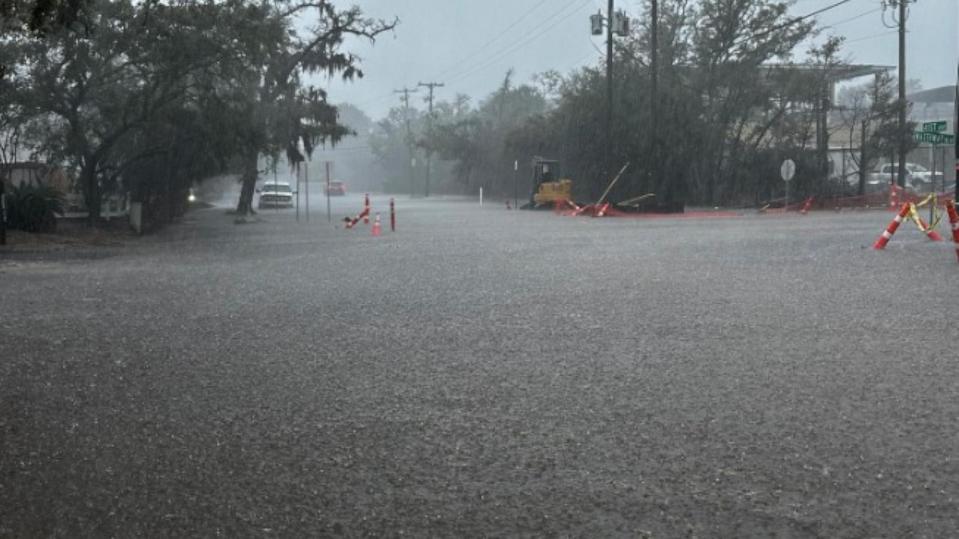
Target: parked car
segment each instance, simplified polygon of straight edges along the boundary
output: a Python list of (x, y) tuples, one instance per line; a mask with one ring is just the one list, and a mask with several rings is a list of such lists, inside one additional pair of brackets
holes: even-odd
[(262, 185), (264, 186), (256, 191), (260, 194), (258, 208), (273, 207), (294, 207), (293, 196), (296, 192), (292, 190), (290, 183), (278, 182), (273, 182)]
[(329, 196), (346, 196), (346, 191), (345, 182), (335, 180), (330, 182), (325, 194)]

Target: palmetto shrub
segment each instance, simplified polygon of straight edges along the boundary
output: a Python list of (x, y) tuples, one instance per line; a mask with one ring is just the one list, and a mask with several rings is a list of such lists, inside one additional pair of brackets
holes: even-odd
[(61, 193), (52, 187), (32, 184), (23, 184), (13, 188), (6, 198), (8, 215), (7, 216), (8, 225), (13, 228), (29, 232), (52, 232), (56, 227), (56, 214), (63, 214), (63, 201)]

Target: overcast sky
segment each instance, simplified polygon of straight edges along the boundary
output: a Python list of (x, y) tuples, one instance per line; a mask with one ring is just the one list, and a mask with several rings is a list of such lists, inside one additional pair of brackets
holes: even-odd
[[(433, 81), (447, 84), (436, 90), (438, 99), (449, 99), (457, 93), (466, 93), (477, 101), (496, 88), (508, 68), (515, 68), (517, 82), (527, 82), (534, 74), (551, 68), (563, 72), (599, 60), (603, 41), (589, 35), (588, 16), (605, 4), (605, 0), (354, 0), (368, 15), (388, 19), (399, 17), (400, 23), (393, 35), (384, 35), (372, 46), (365, 42), (350, 42), (349, 50), (361, 56), (365, 78), (349, 83), (326, 81), (333, 102), (353, 102), (378, 119), (399, 102), (393, 90)], [(954, 83), (959, 55), (959, 0), (919, 0), (910, 7), (907, 64), (909, 78), (920, 78), (925, 89)], [(826, 31), (847, 37), (845, 53), (851, 62), (897, 66), (898, 59), (896, 31), (884, 26), (880, 0), (853, 0), (818, 16), (821, 26), (835, 25)], [(790, 10), (796, 17), (833, 4), (838, 0), (796, 0)], [(639, 0), (616, 0), (617, 9), (625, 9), (634, 17), (640, 16)], [(427, 93), (421, 87), (419, 98)]]

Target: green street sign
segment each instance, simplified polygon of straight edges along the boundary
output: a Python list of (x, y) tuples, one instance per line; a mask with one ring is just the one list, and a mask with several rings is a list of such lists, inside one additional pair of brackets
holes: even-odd
[(929, 133), (941, 133), (945, 131), (947, 127), (947, 121), (935, 121), (933, 122), (926, 122), (922, 124), (922, 131)]
[(937, 132), (932, 132), (921, 131), (917, 132), (914, 132), (914, 140), (919, 143), (929, 143), (935, 145), (953, 144), (955, 141), (955, 136), (952, 134)]

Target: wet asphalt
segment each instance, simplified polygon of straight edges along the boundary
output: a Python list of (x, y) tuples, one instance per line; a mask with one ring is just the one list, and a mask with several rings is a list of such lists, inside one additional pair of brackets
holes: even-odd
[(513, 211), (460, 199), (398, 200), (398, 230), (390, 233), (384, 196), (373, 197), (385, 230), (374, 238), (367, 226), (345, 231), (337, 220), (359, 208), (359, 196), (334, 200), (334, 224), (326, 223), (323, 199), (314, 199), (310, 224), (295, 221), (293, 210), (262, 212), (257, 223), (236, 225), (221, 207), (190, 212), (181, 224), (123, 245), (0, 253), (0, 536), (365, 536), (944, 537), (959, 534), (959, 265), (952, 250), (904, 226), (883, 253), (868, 248), (892, 215), (882, 211), (672, 219), (592, 219)]

